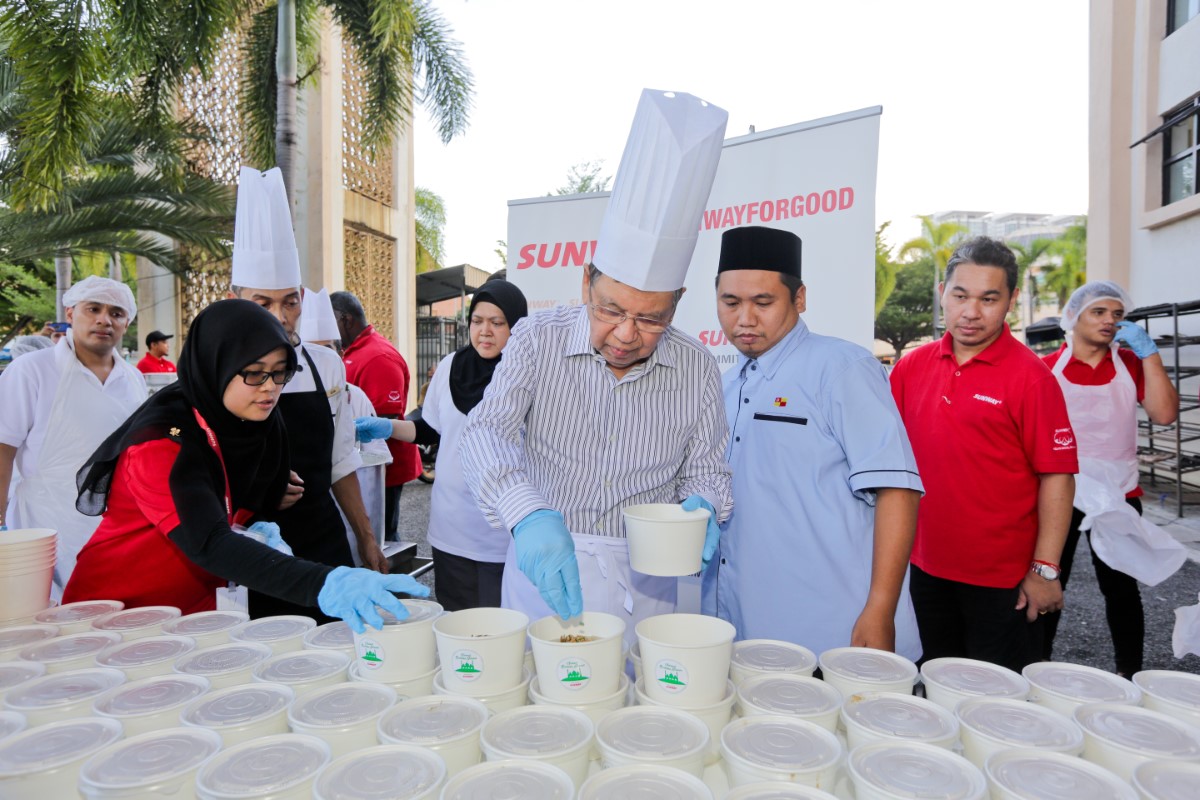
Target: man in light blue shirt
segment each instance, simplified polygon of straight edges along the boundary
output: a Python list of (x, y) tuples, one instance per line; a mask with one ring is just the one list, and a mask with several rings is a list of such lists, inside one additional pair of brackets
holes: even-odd
[(743, 356), (724, 376), (724, 398), (730, 429), (727, 456), (733, 471), (735, 509), (722, 529), (719, 552), (704, 576), (703, 609), (735, 624), (739, 639), (770, 638), (797, 642), (818, 654), (833, 647), (856, 645), (892, 650), (915, 660), (920, 656), (919, 639), (907, 587), (907, 569), (922, 487), (913, 454), (881, 365), (868, 351), (847, 341), (810, 332), (800, 316), (806, 307), (806, 289), (801, 279), (801, 240), (791, 232), (756, 226), (731, 229), (723, 235), (717, 281), (718, 316), (725, 334)]

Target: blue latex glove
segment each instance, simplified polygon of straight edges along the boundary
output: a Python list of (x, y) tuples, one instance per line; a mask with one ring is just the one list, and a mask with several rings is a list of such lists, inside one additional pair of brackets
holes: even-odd
[(382, 629), (384, 622), (376, 606), (390, 613), (398, 619), (403, 619), (409, 616), (407, 609), (392, 592), (400, 592), (417, 597), (428, 597), (429, 589), (410, 576), (403, 574), (384, 575), (367, 569), (339, 566), (329, 573), (318, 595), (318, 606), (327, 615), (343, 619), (356, 634), (365, 632), (364, 623), (378, 630)]
[(282, 539), (279, 526), (273, 522), (261, 521), (253, 524), (247, 530), (258, 534), (262, 536), (266, 545), (287, 556), (295, 556), (289, 545)]
[(1140, 360), (1158, 352), (1158, 348), (1152, 338), (1141, 326), (1129, 321), (1121, 321), (1118, 325), (1118, 330), (1115, 336), (1115, 340), (1128, 346)]
[(720, 531), (715, 510), (711, 504), (701, 496), (693, 494), (680, 503), (684, 511), (692, 511), (703, 508), (709, 512), (702, 555), (702, 563), (701, 572), (705, 571), (715, 554), (719, 543)]
[(369, 442), (374, 440), (391, 438), (393, 431), (392, 420), (378, 417), (367, 416), (355, 418), (355, 428), (356, 440), (360, 442)]
[(542, 597), (552, 610), (565, 620), (583, 612), (582, 590), (573, 540), (561, 513), (547, 509), (540, 509), (524, 517), (513, 529), (517, 562), (520, 569), (537, 588)]

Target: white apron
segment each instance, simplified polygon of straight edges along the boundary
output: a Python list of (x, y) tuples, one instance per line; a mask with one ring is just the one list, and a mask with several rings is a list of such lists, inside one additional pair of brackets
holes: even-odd
[[(606, 612), (626, 621), (624, 640), (630, 647), (636, 640), (634, 629), (638, 622), (647, 617), (675, 612), (678, 578), (649, 576), (633, 571), (629, 564), (627, 539), (583, 534), (571, 534), (574, 541), (581, 582), (584, 611)], [(555, 613), (547, 605), (534, 585), (519, 569), (515, 552), (515, 543), (510, 541), (502, 581), (501, 606), (524, 612), (532, 622)]]
[[(11, 498), (8, 519), (10, 528), (51, 528), (58, 532), (56, 560), (51, 598), (58, 601), (73, 570), (77, 556), (100, 522), (101, 518), (85, 516), (76, 510), (76, 473), (102, 442), (127, 419), (131, 410), (90, 380), (72, 351), (62, 371), (50, 414), (49, 424), (35, 471), (29, 475), (23, 475)], [(121, 364), (114, 364), (112, 379)]]

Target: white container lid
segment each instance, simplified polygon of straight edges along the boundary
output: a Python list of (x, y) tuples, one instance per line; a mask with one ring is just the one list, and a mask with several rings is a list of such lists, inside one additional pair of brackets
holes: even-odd
[(963, 658), (944, 657), (930, 660), (923, 664), (920, 671), (924, 680), (964, 694), (977, 696), (1023, 698), (1029, 693), (1029, 683), (1023, 676), (1009, 669), (986, 662)]
[(956, 715), (963, 726), (985, 737), (1002, 742), (1013, 747), (1040, 747), (1066, 751), (1072, 749), (1077, 752), (1083, 748), (1083, 732), (1075, 722), (1054, 711), (1033, 703), (1003, 698), (971, 698), (962, 702), (956, 709)]
[(1156, 758), (1194, 760), (1200, 758), (1200, 730), (1167, 715), (1134, 706), (1104, 703), (1096, 703), (1079, 706), (1074, 713), (1075, 721), (1088, 733), (1111, 745), (1136, 754)]
[(878, 734), (891, 737), (924, 741), (942, 741), (958, 737), (959, 722), (952, 713), (930, 701), (910, 695), (891, 692), (862, 692), (851, 695), (844, 701), (842, 712), (847, 725), (855, 725)]
[(677, 759), (704, 751), (709, 745), (710, 735), (706, 724), (692, 715), (677, 709), (659, 706), (633, 706), (614, 711), (602, 718), (597, 727), (596, 736), (602, 745), (623, 753), (643, 758)]
[(175, 660), (196, 649), (195, 640), (189, 637), (164, 635), (147, 637), (111, 645), (96, 657), (96, 665), (121, 669), (137, 667)]
[(765, 675), (748, 678), (739, 685), (737, 689), (740, 701), (773, 713), (796, 715), (812, 715), (824, 713), (840, 707), (842, 700), (841, 694), (836, 688), (815, 679), (806, 679), (792, 675)]
[(222, 745), (221, 736), (210, 730), (176, 727), (149, 732), (112, 744), (88, 760), (80, 770), (79, 786), (83, 795), (146, 797), (161, 782), (169, 780), (198, 767), (218, 752)]
[(731, 662), (752, 670), (766, 672), (795, 672), (810, 671), (815, 668), (817, 661), (815, 654), (806, 648), (789, 642), (769, 639), (754, 639), (736, 642), (733, 646)]
[(1155, 698), (1183, 706), (1200, 713), (1200, 675), (1167, 670), (1147, 670), (1135, 674), (1132, 679), (1133, 683), (1145, 693)]
[(215, 610), (194, 613), (170, 620), (163, 624), (163, 632), (170, 635), (187, 636), (200, 636), (231, 629), (249, 620), (249, 615), (244, 612), (229, 610)]
[(202, 767), (196, 778), (196, 795), (203, 800), (223, 800), (227, 798), (257, 798), (270, 797), (312, 780), (313, 776), (331, 760), (331, 749), (328, 743), (316, 737), (299, 734), (289, 733), (268, 736), (235, 745), (219, 753)]
[(1022, 669), (1023, 676), (1033, 685), (1042, 690), (1083, 703), (1110, 702), (1135, 704), (1141, 701), (1141, 692), (1130, 680), (1094, 668), (1076, 664), (1056, 662), (1035, 662)]
[(92, 600), (65, 604), (38, 612), (34, 617), (34, 621), (38, 623), (57, 625), (65, 625), (94, 619), (124, 609), (124, 603), (120, 601), (106, 600)]
[(0, 629), (0, 650), (18, 650), (48, 639), (52, 639), (58, 635), (58, 630), (57, 626), (45, 624), (34, 624)]
[(910, 680), (915, 683), (917, 672), (915, 664), (902, 656), (885, 651), (856, 647), (833, 648), (821, 654), (819, 662), (823, 672), (832, 672), (852, 680), (876, 683), (887, 683)]
[(170, 620), (182, 616), (179, 608), (168, 606), (147, 606), (117, 611), (97, 618), (92, 624), (94, 630), (106, 630), (121, 633), (130, 632), (161, 625)]
[(985, 779), (980, 771), (967, 760), (943, 748), (921, 743), (874, 742), (856, 747), (849, 757), (849, 771), (857, 780), (877, 789), (900, 797), (921, 798), (925, 800), (983, 800), (987, 791)]
[(280, 615), (247, 621), (230, 630), (230, 639), (238, 641), (269, 643), (303, 636), (316, 627), (316, 623), (312, 618), (296, 615)]
[(441, 800), (571, 800), (575, 795), (575, 786), (570, 777), (562, 769), (548, 763), (533, 760), (506, 759), (478, 764), (467, 768), (452, 778), (443, 789)]
[(116, 687), (98, 698), (92, 705), (97, 714), (114, 717), (142, 716), (185, 705), (208, 692), (210, 687), (208, 680), (200, 676), (173, 674), (146, 678)]
[(0, 695), (13, 688), (45, 674), (46, 669), (44, 663), (20, 660), (0, 662)]
[(19, 655), (20, 659), (50, 664), (97, 655), (114, 644), (122, 641), (120, 634), (100, 631), (90, 631), (40, 641), (22, 649)]
[(661, 800), (712, 800), (714, 794), (702, 780), (680, 769), (670, 767), (650, 765), (625, 765), (604, 770), (587, 779), (580, 789), (577, 800), (629, 800), (633, 798), (657, 798)]
[(1138, 765), (1134, 771), (1132, 781), (1133, 785), (1141, 795), (1151, 800), (1195, 800), (1200, 782), (1200, 763), (1166, 760), (1155, 760)]
[(446, 775), (446, 766), (442, 758), (434, 752), (423, 747), (403, 745), (380, 745), (351, 753), (337, 759), (321, 772), (313, 785), (313, 795), (324, 800), (401, 800), (412, 797), (418, 797), (441, 785)]
[(37, 773), (80, 760), (120, 739), (123, 734), (122, 725), (115, 720), (99, 718), (81, 718), (49, 723), (20, 733), (0, 742), (0, 778)]
[(481, 746), (508, 757), (540, 759), (588, 746), (594, 733), (594, 726), (590, 718), (583, 712), (564, 707), (541, 705), (517, 707), (498, 713), (485, 724), (481, 732)]
[(836, 765), (843, 755), (843, 747), (834, 735), (812, 723), (791, 717), (775, 715), (762, 715), (743, 718), (729, 723), (721, 732), (722, 752), (761, 768), (786, 771), (810, 771)]
[(313, 649), (353, 650), (355, 646), (352, 629), (343, 621), (339, 620), (321, 625), (306, 633), (303, 640), (305, 649)]
[(346, 674), (351, 662), (350, 656), (343, 652), (332, 650), (302, 650), (279, 654), (257, 665), (253, 671), (254, 680), (284, 684), (304, 683), (317, 680), (338, 674)]
[(32, 711), (48, 710), (95, 698), (107, 691), (125, 682), (126, 677), (121, 671), (108, 668), (89, 668), (68, 671), (37, 678), (14, 689), (5, 695), (5, 704), (13, 710), (25, 712)]
[(233, 642), (193, 651), (177, 659), (174, 668), (176, 672), (206, 676), (218, 675), (250, 668), (270, 658), (274, 654), (269, 646), (256, 642)]
[(818, 788), (780, 781), (766, 781), (747, 784), (733, 788), (724, 796), (724, 800), (838, 800), (833, 795)]
[(214, 691), (197, 699), (182, 712), (181, 721), (187, 725), (217, 729), (240, 726), (256, 722), (286, 709), (294, 699), (294, 693), (289, 687), (267, 683), (256, 683), (229, 687)]
[(0, 710), (0, 741), (14, 735), (24, 730), (27, 723), (23, 714), (15, 711)]
[(395, 690), (386, 684), (358, 682), (336, 685), (315, 691), (296, 700), (289, 708), (288, 715), (289, 723), (322, 728), (339, 728), (356, 725), (378, 716), (395, 704), (397, 696)]
[[(1060, 800), (1137, 800), (1137, 795), (1131, 787), (1111, 772), (1083, 759), (1062, 754), (1023, 748), (995, 752), (986, 762), (986, 772), (993, 785), (1022, 797), (1047, 797), (1048, 788), (1054, 792), (1051, 796)], [(1194, 784), (1188, 798), (1196, 797)]]
[(413, 698), (399, 703), (387, 711), (377, 724), (380, 735), (396, 742), (430, 746), (458, 740), (471, 735), (477, 735), (489, 716), (487, 708), (483, 703), (472, 698), (450, 695), (439, 695)]
[(407, 625), (420, 622), (426, 622), (441, 616), (444, 612), (443, 607), (436, 602), (427, 600), (404, 599), (400, 601), (409, 612), (409, 616), (404, 619), (397, 619), (394, 615), (380, 607), (376, 607), (386, 626)]

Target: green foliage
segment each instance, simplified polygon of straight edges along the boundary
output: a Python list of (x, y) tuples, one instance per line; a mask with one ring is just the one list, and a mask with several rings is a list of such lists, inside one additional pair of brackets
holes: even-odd
[(1062, 236), (1051, 244), (1047, 251), (1056, 259), (1056, 264), (1043, 270), (1042, 286), (1055, 297), (1060, 308), (1065, 305), (1071, 293), (1086, 282), (1087, 224), (1086, 218), (1082, 223), (1068, 227)]
[(417, 243), (417, 273), (440, 268), (444, 261), (444, 231), (446, 216), (443, 199), (433, 191), (422, 187), (415, 187), (415, 236)]
[(603, 160), (581, 162), (570, 167), (568, 172), (567, 183), (547, 195), (568, 195), (584, 193), (608, 191), (612, 176), (600, 176), (604, 166)]
[(494, 250), (494, 252), (501, 262), (503, 270), (507, 268), (507, 242), (504, 240), (496, 240), (497, 247)]
[(934, 265), (932, 259), (927, 258), (901, 266), (897, 272), (895, 286), (875, 320), (875, 338), (888, 343), (893, 347), (897, 359), (901, 357), (904, 349), (909, 343), (933, 335), (933, 301), (932, 286)]
[[(54, 319), (55, 312), (54, 299), (54, 271), (42, 265), (19, 266), (0, 262), (0, 335), (4, 335), (21, 319), (27, 317), (37, 324)], [(31, 333), (37, 330), (26, 330)]]
[(875, 233), (875, 300), (874, 313), (877, 317), (895, 287), (897, 274), (900, 265), (892, 260), (890, 247), (884, 242), (882, 235), (891, 222), (882, 223)]
[[(966, 230), (962, 225), (950, 222), (934, 223), (931, 215), (922, 215), (918, 217), (922, 223), (922, 235), (903, 244), (898, 255), (901, 259), (922, 258), (930, 258), (937, 267), (937, 276), (939, 281), (944, 274), (949, 258)], [(932, 298), (932, 284), (930, 290)]]

